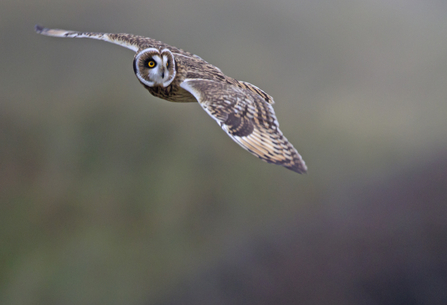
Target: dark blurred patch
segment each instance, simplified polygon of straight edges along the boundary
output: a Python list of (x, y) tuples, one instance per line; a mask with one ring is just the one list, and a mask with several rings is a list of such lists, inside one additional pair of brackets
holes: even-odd
[(384, 181), (358, 187), (343, 200), (336, 199), (328, 204), (335, 206), (330, 213), (322, 212), (309, 218), (297, 215), (295, 220), (273, 234), (251, 238), (247, 244), (242, 244), (217, 266), (193, 276), (182, 283), (161, 304), (380, 304), (391, 305), (447, 304), (447, 206), (447, 162), (444, 155), (440, 155), (429, 166), (402, 173)]

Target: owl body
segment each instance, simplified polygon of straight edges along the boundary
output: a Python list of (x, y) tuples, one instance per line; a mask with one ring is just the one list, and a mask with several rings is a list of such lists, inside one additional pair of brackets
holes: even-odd
[(294, 147), (282, 134), (272, 106), (274, 102), (272, 97), (259, 88), (249, 83), (237, 80), (222, 73), (219, 68), (207, 62), (198, 56), (180, 49), (150, 38), (128, 34), (99, 33), (89, 32), (78, 32), (44, 28), (36, 25), (36, 32), (48, 36), (78, 38), (89, 38), (101, 40), (120, 45), (135, 51), (133, 66), (134, 73), (142, 85), (154, 96), (173, 102), (198, 102), (201, 106), (221, 127), (233, 140), (246, 150), (266, 162), (280, 165), (299, 173), (305, 173), (307, 169), (305, 163)]
[[(180, 53), (175, 53), (176, 48), (173, 48), (173, 53), (176, 63), (177, 73), (176, 77), (171, 85), (165, 88), (162, 86), (157, 86), (151, 87), (145, 86), (152, 95), (174, 102), (197, 102), (194, 96), (189, 92), (180, 87), (180, 84), (186, 79), (195, 79), (214, 80), (231, 84), (237, 85), (238, 81), (222, 73), (220, 69), (210, 64), (198, 56), (184, 52)], [(171, 49), (169, 45), (167, 49)]]
[[(158, 85), (150, 87), (140, 81), (140, 82), (152, 95), (173, 102), (197, 102), (194, 96), (188, 91), (182, 88), (180, 84), (186, 79), (198, 78), (211, 80), (216, 79), (230, 79), (226, 76), (217, 68), (208, 63), (199, 57), (181, 50), (183, 53), (174, 53), (180, 49), (165, 45), (164, 48), (170, 49), (174, 57), (176, 64), (176, 76), (172, 83), (169, 86), (165, 87)], [(135, 65), (135, 57), (134, 59), (134, 67)]]

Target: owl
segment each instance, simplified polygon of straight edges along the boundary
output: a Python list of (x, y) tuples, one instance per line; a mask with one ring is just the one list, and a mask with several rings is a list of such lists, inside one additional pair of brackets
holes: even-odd
[(272, 106), (274, 102), (273, 98), (261, 89), (247, 82), (237, 80), (226, 75), (217, 67), (207, 62), (198, 56), (180, 49), (150, 38), (128, 34), (85, 32), (69, 31), (57, 29), (50, 29), (35, 25), (35, 31), (40, 34), (57, 37), (80, 38), (88, 38), (106, 41), (125, 47), (134, 51), (133, 70), (140, 83), (154, 96), (173, 102), (198, 102), (203, 109), (210, 115), (233, 140), (250, 153), (267, 162), (283, 166), (298, 173), (306, 173), (307, 169), (306, 165), (299, 153), (280, 131), (278, 122)]

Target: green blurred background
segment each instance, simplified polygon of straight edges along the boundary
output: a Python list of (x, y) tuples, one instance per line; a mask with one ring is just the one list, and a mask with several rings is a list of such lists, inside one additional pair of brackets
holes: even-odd
[[(1, 92), (0, 111), (0, 304), (405, 304), (447, 304), (447, 5), (444, 1), (257, 0), (111, 1), (61, 0), (2, 0), (0, 7)], [(293, 143), (309, 166), (306, 176), (258, 160), (235, 144), (197, 104), (173, 104), (153, 97), (141, 86), (132, 72), (132, 51), (100, 41), (44, 37), (33, 33), (35, 23), (49, 27), (85, 31), (133, 33), (158, 39), (196, 54), (222, 69), (227, 75), (253, 83), (274, 97), (276, 114), (286, 137)]]

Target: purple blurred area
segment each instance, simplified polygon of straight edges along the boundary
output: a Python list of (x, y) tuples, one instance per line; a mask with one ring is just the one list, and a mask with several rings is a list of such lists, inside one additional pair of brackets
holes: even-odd
[[(161, 304), (383, 304), (445, 304), (447, 300), (447, 238), (446, 208), (447, 196), (445, 189), (447, 178), (447, 161), (439, 159), (423, 169), (409, 171), (398, 176), (369, 185), (360, 186), (347, 197), (323, 203), (338, 208), (310, 215), (296, 215), (290, 220), (273, 229), (274, 235), (254, 234), (248, 241), (238, 244), (225, 259), (200, 274), (196, 274), (179, 284)], [(353, 201), (355, 205), (345, 206)]]

